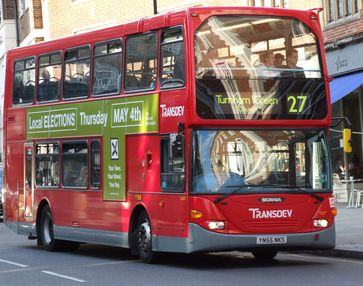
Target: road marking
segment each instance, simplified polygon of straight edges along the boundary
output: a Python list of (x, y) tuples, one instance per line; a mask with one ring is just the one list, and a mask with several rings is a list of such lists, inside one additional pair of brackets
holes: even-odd
[(84, 267), (97, 267), (102, 266), (115, 265), (131, 263), (139, 262), (142, 260), (127, 260), (129, 261), (125, 261), (109, 262), (97, 263), (85, 265)]
[(51, 275), (62, 278), (78, 282), (83, 283), (87, 282), (88, 281), (76, 278), (69, 276), (59, 274), (54, 272), (48, 271), (41, 271), (41, 272), (46, 274)]
[(30, 266), (26, 265), (10, 261), (6, 260), (0, 259), (0, 263), (1, 262), (12, 265), (17, 266), (24, 268), (28, 267)]
[(337, 258), (325, 257), (311, 256), (307, 256), (294, 254), (290, 254), (288, 255), (293, 256), (306, 259), (307, 257), (312, 258), (319, 260), (325, 260), (332, 261), (343, 262), (348, 263), (359, 264), (363, 265), (363, 261), (352, 260), (348, 259)]

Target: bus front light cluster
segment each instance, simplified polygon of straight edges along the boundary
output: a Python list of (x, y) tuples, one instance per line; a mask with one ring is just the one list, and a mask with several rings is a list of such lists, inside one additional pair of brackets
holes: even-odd
[(325, 219), (317, 219), (312, 223), (314, 223), (314, 227), (321, 228), (326, 228), (328, 225), (328, 221)]
[(223, 230), (225, 226), (225, 223), (222, 221), (210, 221), (208, 224), (209, 229), (214, 230)]

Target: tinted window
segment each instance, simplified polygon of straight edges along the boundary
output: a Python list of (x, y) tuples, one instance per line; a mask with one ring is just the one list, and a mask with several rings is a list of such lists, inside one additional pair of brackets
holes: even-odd
[(37, 100), (38, 102), (54, 100), (58, 100), (60, 96), (61, 69), (61, 52), (45, 55), (39, 56), (38, 78)]
[(36, 149), (36, 163), (36, 185), (39, 187), (54, 187), (59, 186), (59, 145), (55, 143), (46, 143), (42, 144), (37, 144)]
[(32, 103), (34, 98), (35, 88), (35, 57), (21, 60), (15, 62), (14, 68), (13, 89), (13, 105), (21, 104)]
[(183, 34), (181, 28), (174, 28), (164, 32), (162, 35), (161, 48), (161, 87), (164, 88), (183, 86), (185, 81), (185, 71), (184, 48)]
[(157, 49), (158, 45), (157, 38), (157, 33), (150, 33), (128, 38), (126, 42), (126, 63), (125, 90), (128, 91), (148, 89), (154, 89), (156, 84), (157, 64)]
[(62, 182), (63, 186), (68, 187), (73, 187), (88, 188), (88, 149), (87, 142), (70, 142), (68, 143), (62, 143)]
[(93, 94), (96, 95), (120, 93), (121, 89), (121, 77), (122, 55), (122, 51), (121, 40), (117, 40), (107, 43), (97, 44), (94, 49), (93, 79)]
[(78, 49), (67, 50), (65, 54), (65, 72), (63, 97), (67, 99), (70, 98), (76, 98), (87, 97), (89, 92), (90, 68), (89, 51), (89, 47), (76, 48)]

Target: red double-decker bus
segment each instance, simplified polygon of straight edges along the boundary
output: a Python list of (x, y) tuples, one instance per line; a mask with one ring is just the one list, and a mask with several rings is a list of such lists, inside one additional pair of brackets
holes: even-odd
[(332, 194), (331, 168), (328, 146), (328, 129), (331, 118), (327, 72), (317, 10), (301, 11), (285, 9), (234, 7), (207, 7), (167, 13), (114, 27), (11, 50), (7, 56), (4, 119), (4, 222), (16, 232), (37, 240), (38, 244), (51, 251), (65, 247), (77, 247), (81, 243), (94, 243), (128, 248), (146, 262), (153, 262), (160, 252), (179, 252), (184, 253), (235, 250), (251, 251), (257, 259), (273, 259), (280, 250), (299, 249), (329, 249), (335, 246), (334, 201)]

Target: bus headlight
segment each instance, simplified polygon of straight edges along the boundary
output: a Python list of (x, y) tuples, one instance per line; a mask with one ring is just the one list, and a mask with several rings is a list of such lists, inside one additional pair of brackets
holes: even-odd
[(223, 230), (225, 226), (225, 223), (222, 221), (212, 221), (208, 223), (208, 225), (209, 229), (214, 230)]
[(314, 227), (325, 228), (328, 226), (328, 221), (325, 219), (317, 219), (312, 223), (314, 223)]

